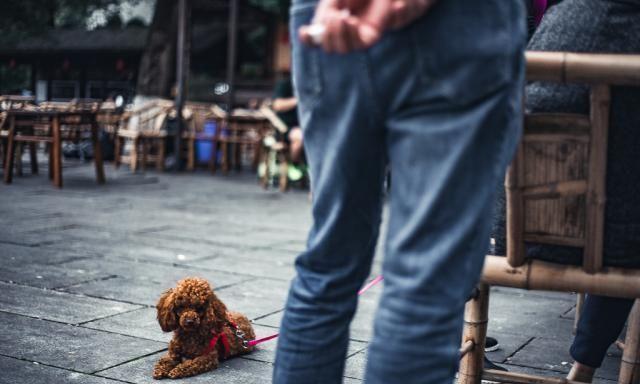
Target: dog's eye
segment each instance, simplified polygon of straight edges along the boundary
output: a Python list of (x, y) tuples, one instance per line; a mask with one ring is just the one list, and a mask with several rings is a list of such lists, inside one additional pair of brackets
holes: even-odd
[(199, 306), (195, 309), (199, 312), (204, 312), (205, 310), (205, 306)]

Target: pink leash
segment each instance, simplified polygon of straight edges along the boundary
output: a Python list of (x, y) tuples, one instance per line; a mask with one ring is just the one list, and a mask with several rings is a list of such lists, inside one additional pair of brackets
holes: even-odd
[[(251, 340), (247, 342), (247, 346), (254, 346), (273, 339), (277, 338), (280, 334), (278, 333), (262, 338)], [(359, 290), (358, 295), (360, 295), (379, 283), (383, 280), (383, 276), (379, 275), (370, 282), (365, 285), (364, 287)]]

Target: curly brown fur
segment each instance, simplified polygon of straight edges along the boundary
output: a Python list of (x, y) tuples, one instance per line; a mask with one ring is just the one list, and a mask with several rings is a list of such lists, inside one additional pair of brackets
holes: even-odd
[(178, 282), (177, 286), (164, 292), (156, 305), (158, 322), (164, 332), (174, 332), (168, 351), (155, 365), (153, 375), (154, 379), (173, 378), (179, 378), (197, 375), (217, 368), (220, 359), (224, 359), (224, 348), (220, 341), (212, 351), (207, 353), (213, 335), (223, 332), (229, 342), (230, 349), (228, 357), (249, 353), (254, 347), (243, 348), (241, 339), (237, 337), (231, 323), (235, 324), (245, 335), (245, 340), (255, 339), (255, 333), (247, 317), (239, 313), (227, 311), (226, 307), (217, 297), (206, 280), (199, 278), (188, 278)]

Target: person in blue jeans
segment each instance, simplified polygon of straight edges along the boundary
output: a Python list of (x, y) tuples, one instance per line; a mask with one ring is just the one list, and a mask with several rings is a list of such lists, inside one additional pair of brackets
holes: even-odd
[[(369, 347), (365, 381), (369, 383), (452, 383), (457, 366), (465, 301), (480, 275), (489, 237), (495, 186), (503, 176), (521, 135), (524, 71), (525, 9), (519, 0), (343, 0), (293, 0), (291, 11), (293, 73), (313, 190), (313, 223), (305, 250), (296, 260), (297, 275), (292, 281), (281, 326), (273, 377), (274, 383), (341, 383), (349, 337), (349, 325), (357, 306), (357, 291), (368, 278), (381, 219), (385, 167), (389, 164), (393, 177), (389, 199), (390, 215), (383, 267), (385, 282)], [(310, 31), (303, 27), (313, 23), (326, 27), (321, 46), (314, 46)]]

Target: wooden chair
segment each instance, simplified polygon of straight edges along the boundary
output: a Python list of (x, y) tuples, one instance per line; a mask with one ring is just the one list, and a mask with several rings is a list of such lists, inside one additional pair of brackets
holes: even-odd
[[(185, 110), (182, 115), (185, 116), (186, 128), (182, 136), (185, 147), (182, 154), (185, 159), (187, 164), (186, 169), (192, 172), (196, 167), (196, 142), (199, 140), (210, 140), (212, 144), (212, 153), (207, 165), (211, 172), (215, 173), (216, 170), (219, 133), (224, 124), (225, 112), (220, 113), (221, 109), (216, 108), (215, 104), (189, 102), (185, 104)], [(215, 121), (218, 128), (215, 135), (210, 136), (204, 133), (204, 128), (207, 121)]]
[[(35, 97), (31, 96), (7, 95), (0, 95), (0, 152), (2, 155), (3, 168), (6, 160), (5, 158), (7, 153), (7, 139), (9, 132), (9, 124), (4, 125), (10, 120), (7, 112), (35, 108)], [(22, 161), (23, 143), (18, 144), (15, 153), (16, 170), (18, 175), (22, 175)], [(29, 143), (29, 148), (32, 159), (31, 165), (32, 169), (32, 173), (38, 173), (37, 162), (36, 143)]]
[(266, 126), (265, 131), (262, 135), (263, 139), (262, 142), (261, 161), (263, 165), (264, 171), (260, 181), (263, 188), (268, 189), (271, 182), (271, 177), (272, 173), (271, 167), (274, 163), (279, 167), (278, 176), (278, 187), (281, 192), (288, 190), (288, 168), (290, 163), (289, 158), (289, 148), (285, 141), (276, 139), (276, 131), (282, 135), (286, 134), (287, 130), (287, 126), (277, 115), (274, 111), (265, 104), (260, 109), (261, 112), (270, 123)]
[(268, 121), (259, 111), (247, 110), (235, 110), (231, 115), (227, 116), (225, 124), (221, 130), (217, 140), (220, 144), (222, 152), (222, 162), (221, 167), (223, 172), (226, 173), (232, 168), (240, 171), (242, 164), (242, 159), (247, 152), (251, 152), (252, 160), (252, 166), (255, 172), (258, 165), (262, 148), (262, 134)]
[[(136, 171), (139, 164), (144, 171), (149, 163), (155, 164), (157, 170), (164, 171), (165, 155), (165, 148), (168, 135), (166, 127), (166, 120), (173, 106), (173, 102), (166, 100), (157, 100), (143, 105), (133, 110), (124, 113), (115, 139), (114, 164), (117, 169), (123, 163), (129, 164), (132, 171)], [(131, 145), (129, 155), (124, 155), (125, 146), (129, 141)]]
[[(533, 114), (525, 116), (525, 132), (520, 148), (508, 171), (505, 184), (507, 196), (507, 257), (487, 256), (481, 282), (476, 297), (467, 303), (465, 310), (465, 327), (462, 341), (465, 353), (461, 360), (458, 382), (464, 384), (479, 384), (482, 378), (493, 382), (530, 384), (575, 383), (565, 379), (551, 378), (483, 369), (484, 343), (487, 329), (490, 286), (501, 286), (525, 289), (576, 292), (637, 299), (628, 321), (628, 327), (618, 384), (640, 384), (640, 269), (603, 267), (603, 248), (605, 196), (605, 177), (609, 120), (610, 87), (614, 85), (640, 86), (640, 56), (602, 55), (537, 52), (528, 52), (527, 57), (527, 80), (590, 84), (591, 88), (590, 115), (554, 114)], [(565, 265), (526, 258), (525, 242), (582, 247), (584, 251), (582, 266)]]

